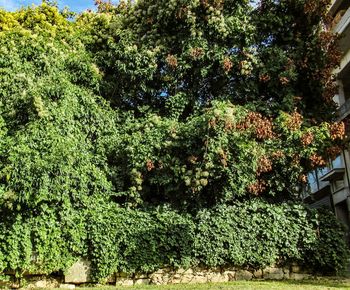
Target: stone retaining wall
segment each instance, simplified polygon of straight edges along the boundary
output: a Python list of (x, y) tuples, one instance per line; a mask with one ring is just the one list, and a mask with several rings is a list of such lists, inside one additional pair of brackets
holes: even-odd
[[(142, 274), (134, 274), (130, 275), (125, 273), (117, 273), (113, 275), (106, 280), (106, 284), (111, 284), (119, 286), (127, 286), (153, 284), (157, 285), (187, 283), (185, 284), (225, 282), (238, 280), (271, 279), (275, 280), (288, 279), (298, 280), (313, 277), (304, 271), (297, 265), (293, 265), (288, 267), (283, 267), (273, 266), (258, 270), (233, 268), (205, 268), (177, 269), (164, 268), (152, 273)], [(18, 288), (22, 287), (29, 288), (52, 288), (73, 289), (78, 285), (82, 285), (88, 283), (97, 283), (91, 279), (91, 270), (90, 263), (84, 260), (80, 260), (71, 267), (64, 276), (55, 278), (41, 275), (36, 275), (26, 276), (22, 279), (16, 281), (13, 276), (9, 281), (0, 282), (0, 288), (8, 287), (9, 288)]]
[(182, 269), (175, 270), (169, 269), (161, 269), (151, 274), (137, 275), (133, 275), (129, 276), (125, 274), (117, 274), (115, 278), (116, 280), (116, 285), (123, 286), (127, 286), (143, 284), (153, 284), (157, 285), (168, 284), (175, 284), (184, 283), (188, 284), (203, 283), (213, 283), (235, 281), (239, 280), (268, 279), (272, 280), (293, 279), (298, 280), (312, 277), (312, 275), (305, 273), (301, 273), (301, 268), (294, 266), (294, 272), (289, 268), (269, 267), (262, 270), (246, 270), (234, 268), (218, 268), (206, 269), (208, 268)]

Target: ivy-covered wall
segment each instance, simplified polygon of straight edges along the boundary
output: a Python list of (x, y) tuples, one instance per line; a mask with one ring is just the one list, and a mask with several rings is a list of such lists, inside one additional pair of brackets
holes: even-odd
[(18, 277), (25, 273), (61, 273), (82, 257), (90, 260), (94, 277), (101, 281), (114, 272), (150, 272), (165, 267), (223, 266), (262, 267), (272, 264), (305, 263), (314, 271), (326, 273), (340, 272), (348, 257), (341, 228), (330, 213), (318, 213), (303, 206), (299, 195), (309, 169), (325, 166), (325, 160), (336, 157), (344, 141), (344, 124), (335, 122), (335, 108), (331, 96), (334, 89), (331, 72), (338, 61), (335, 36), (323, 29), (326, 22), (327, 0), (262, 1), (254, 8), (247, 0), (205, 1), (174, 0), (168, 1), (139, 0), (135, 3), (122, 1), (116, 6), (101, 2), (97, 12), (85, 12), (75, 17), (68, 11), (60, 11), (48, 0), (38, 7), (24, 8), (16, 12), (0, 12), (0, 272), (14, 271)]

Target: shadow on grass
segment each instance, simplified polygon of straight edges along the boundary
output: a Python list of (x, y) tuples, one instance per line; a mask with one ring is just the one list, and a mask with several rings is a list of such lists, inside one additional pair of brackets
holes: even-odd
[(311, 286), (322, 286), (336, 288), (340, 288), (344, 289), (344, 287), (350, 289), (350, 279), (342, 278), (321, 278), (317, 279), (309, 279), (297, 281), (295, 280), (284, 280), (283, 283), (290, 285)]
[(101, 290), (123, 290), (127, 289), (148, 290), (216, 290), (268, 290), (272, 289), (295, 290), (314, 290), (337, 289), (350, 289), (350, 279), (336, 278), (320, 278), (316, 279), (310, 279), (297, 281), (295, 280), (266, 280), (244, 281), (239, 281), (223, 283), (186, 284), (158, 285), (140, 285), (128, 287), (126, 286), (106, 286), (98, 287), (91, 285), (91, 287), (77, 288), (80, 290)]
[[(140, 289), (151, 290), (153, 289), (158, 290), (182, 290), (186, 289), (201, 290), (248, 290), (268, 290), (272, 289), (295, 290), (305, 289), (306, 290), (311, 289), (315, 290), (332, 289), (350, 289), (350, 279), (332, 278), (321, 278), (319, 279), (312, 279), (296, 281), (296, 280), (275, 280), (266, 281), (268, 280), (244, 281), (239, 281), (224, 283), (190, 284), (162, 285), (135, 286), (128, 289), (135, 289), (142, 290)], [(118, 290), (127, 289), (122, 287), (117, 287)]]

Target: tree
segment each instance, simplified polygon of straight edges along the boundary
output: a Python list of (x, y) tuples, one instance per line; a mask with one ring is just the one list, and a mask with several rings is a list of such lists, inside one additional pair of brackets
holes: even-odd
[(183, 119), (190, 115), (197, 106), (208, 106), (213, 99), (228, 100), (235, 104), (248, 105), (252, 109), (271, 116), (276, 116), (280, 110), (292, 112), (296, 109), (309, 119), (316, 118), (318, 122), (331, 119), (334, 109), (331, 73), (334, 66), (338, 64), (339, 57), (334, 36), (323, 28), (326, 23), (327, 1), (263, 1), (254, 9), (248, 1), (157, 1), (143, 0), (134, 4), (122, 2), (116, 7), (103, 7), (109, 10), (101, 15), (82, 14), (78, 20), (81, 26), (88, 26), (96, 41), (90, 46), (103, 70), (107, 81), (105, 96), (118, 106), (133, 107), (140, 105), (149, 105), (163, 113), (168, 105), (175, 102), (182, 104)]
[(305, 182), (305, 174), (311, 167), (324, 165), (328, 157), (334, 158), (339, 149), (333, 141), (343, 139), (344, 124), (325, 124), (335, 119), (335, 105), (332, 99), (335, 87), (331, 76), (332, 68), (339, 62), (339, 53), (336, 46), (336, 37), (324, 28), (327, 22), (327, 1), (262, 1), (255, 7), (246, 1), (163, 1), (141, 0), (134, 4), (122, 1), (116, 7), (105, 2), (99, 4), (99, 14), (84, 13), (77, 18), (77, 25), (89, 36), (84, 40), (104, 75), (101, 92), (113, 107), (134, 112), (138, 118), (126, 121), (129, 125), (114, 147), (114, 163), (123, 164), (125, 169), (115, 173), (123, 182), (119, 190), (127, 201), (132, 196), (140, 202), (163, 202), (172, 196), (172, 202), (184, 202), (191, 207), (202, 194), (204, 204), (215, 204), (218, 200), (227, 202), (234, 197), (255, 194), (277, 195), (275, 199), (280, 200), (297, 197), (296, 185), (301, 181)]

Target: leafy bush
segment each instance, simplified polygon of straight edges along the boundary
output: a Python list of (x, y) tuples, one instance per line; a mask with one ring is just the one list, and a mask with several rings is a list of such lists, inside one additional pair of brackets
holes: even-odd
[(119, 207), (94, 200), (96, 204), (83, 211), (62, 210), (59, 215), (49, 208), (41, 209), (42, 215), (24, 218), (19, 215), (1, 221), (0, 247), (1, 251), (0, 262), (1, 269), (15, 269), (19, 275), (25, 271), (47, 273), (64, 270), (79, 257), (85, 257), (92, 262), (94, 278), (102, 281), (116, 271), (129, 273), (142, 272), (150, 272), (165, 267), (187, 267), (200, 265), (210, 267), (223, 266), (235, 266), (255, 268), (262, 268), (274, 263), (285, 265), (293, 262), (302, 263), (311, 271), (329, 274), (341, 271), (349, 256), (349, 252), (344, 242), (341, 229), (337, 225), (335, 218), (328, 213), (317, 213), (298, 204), (270, 204), (262, 200), (247, 201), (230, 206), (224, 205), (200, 211), (196, 216), (180, 213), (165, 207), (133, 210)]
[(238, 203), (232, 206), (221, 205), (214, 209), (201, 211), (196, 218), (197, 229), (195, 250), (198, 261), (204, 265), (215, 266), (235, 265), (254, 268), (262, 268), (275, 263), (286, 265), (295, 262), (316, 273), (327, 274), (340, 273), (344, 270), (350, 256), (349, 250), (344, 239), (344, 229), (329, 210), (311, 210), (297, 203), (272, 204), (262, 201), (254, 200), (248, 202)]
[(345, 240), (345, 231), (344, 227), (336, 218), (333, 213), (326, 209), (321, 209), (318, 214), (317, 225), (318, 223), (317, 232), (317, 238), (316, 243), (313, 244), (311, 250), (306, 253), (305, 261), (307, 266), (313, 268), (316, 272), (329, 274), (335, 272), (339, 274), (343, 274), (349, 262), (350, 255), (348, 246)]
[[(310, 210), (299, 204), (294, 203), (280, 204), (270, 204), (262, 200), (253, 200), (235, 204), (231, 206), (221, 205), (211, 209), (202, 210), (196, 215), (181, 214), (167, 208), (149, 208), (145, 211), (119, 208), (110, 208), (102, 206), (91, 211), (92, 216), (88, 223), (89, 241), (91, 247), (88, 252), (88, 257), (92, 260), (96, 277), (102, 279), (116, 271), (131, 273), (140, 272), (151, 272), (163, 267), (186, 267), (199, 265), (211, 267), (224, 266), (236, 266), (259, 269), (275, 263), (286, 265), (295, 262), (305, 265), (311, 271), (329, 274), (341, 271), (349, 256), (349, 252), (345, 245), (340, 228), (330, 226), (337, 224), (334, 217), (330, 218), (330, 213), (326, 212), (318, 213), (314, 210)], [(332, 248), (332, 255), (328, 254), (325, 248)]]
[(298, 259), (302, 258), (304, 249), (308, 249), (316, 240), (314, 226), (310, 219), (313, 215), (299, 204), (284, 204), (280, 205), (267, 203), (262, 201), (255, 200), (250, 202), (238, 203), (232, 206), (220, 206), (212, 210), (205, 210), (200, 212), (198, 218), (198, 227), (196, 251), (200, 259), (203, 263), (214, 267), (229, 264), (229, 265), (248, 266), (255, 268), (264, 267), (272, 264), (276, 262), (285, 262), (289, 260)]
[(189, 215), (181, 215), (175, 212), (165, 208), (145, 211), (139, 210), (133, 210), (114, 207), (102, 207), (93, 211), (88, 227), (89, 239), (91, 246), (89, 250), (89, 257), (92, 261), (98, 278), (106, 277), (116, 271), (132, 273), (139, 272), (150, 272), (166, 266), (180, 267), (181, 266), (189, 267), (193, 259), (192, 250), (194, 234), (194, 223)]

